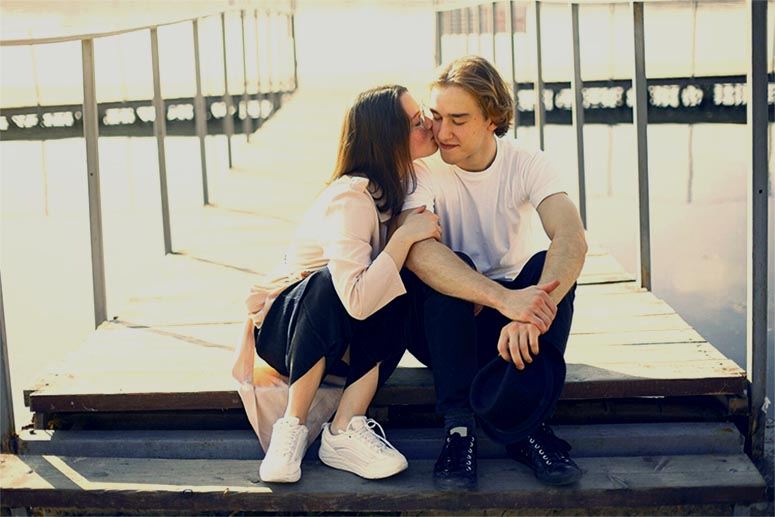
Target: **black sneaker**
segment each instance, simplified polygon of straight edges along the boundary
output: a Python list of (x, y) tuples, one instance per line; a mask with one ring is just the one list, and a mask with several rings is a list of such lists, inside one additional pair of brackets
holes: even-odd
[(474, 489), (477, 485), (477, 440), (475, 434), (468, 428), (464, 437), (459, 432), (449, 432), (446, 437), (443, 448), (434, 466), (433, 478), (436, 488), (443, 490), (458, 489)]
[(571, 448), (569, 443), (555, 436), (553, 432), (546, 424), (542, 424), (540, 428), (526, 439), (516, 444), (506, 446), (507, 452), (511, 458), (524, 464), (532, 469), (537, 479), (546, 484), (555, 486), (571, 484), (579, 480), (582, 476), (582, 471), (569, 455)]

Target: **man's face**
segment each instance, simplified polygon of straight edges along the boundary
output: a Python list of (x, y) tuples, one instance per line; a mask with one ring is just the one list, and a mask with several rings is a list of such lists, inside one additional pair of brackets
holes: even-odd
[(493, 136), (496, 126), (485, 116), (475, 98), (465, 90), (457, 86), (437, 86), (432, 89), (430, 99), (430, 109), (433, 116), (433, 132), (444, 162), (456, 165), (465, 170), (472, 171), (482, 171), (494, 160), (495, 144)]

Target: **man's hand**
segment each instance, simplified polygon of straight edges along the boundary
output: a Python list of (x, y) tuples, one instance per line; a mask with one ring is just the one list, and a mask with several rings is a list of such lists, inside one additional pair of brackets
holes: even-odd
[(549, 295), (555, 289), (560, 285), (559, 281), (555, 280), (550, 282), (517, 290), (508, 290), (496, 309), (512, 321), (533, 324), (542, 334), (549, 330), (557, 311), (556, 305)]
[(538, 339), (541, 332), (535, 325), (516, 321), (513, 321), (502, 328), (497, 347), (499, 355), (508, 362), (513, 362), (519, 370), (524, 369), (526, 363), (532, 363), (532, 357), (539, 354), (539, 343)]

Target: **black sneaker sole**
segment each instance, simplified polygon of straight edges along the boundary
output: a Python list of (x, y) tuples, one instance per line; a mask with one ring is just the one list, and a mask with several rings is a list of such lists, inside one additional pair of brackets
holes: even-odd
[(512, 457), (512, 459), (523, 465), (531, 471), (538, 480), (545, 484), (552, 486), (562, 486), (574, 484), (580, 480), (583, 476), (583, 472), (580, 470), (573, 472), (573, 475), (566, 478), (557, 479), (547, 478), (540, 475), (535, 471), (529, 463), (519, 458)]

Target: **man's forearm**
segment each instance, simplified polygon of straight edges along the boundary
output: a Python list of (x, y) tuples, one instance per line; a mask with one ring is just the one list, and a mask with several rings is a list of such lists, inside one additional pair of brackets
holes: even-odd
[(435, 290), (443, 294), (459, 298), (482, 305), (496, 308), (501, 298), (501, 294), (504, 288), (473, 269), (445, 245), (435, 240), (430, 239), (413, 244), (405, 264), (407, 268), (413, 272), (426, 284)]
[(564, 298), (578, 278), (583, 267), (587, 250), (586, 240), (583, 233), (556, 234), (547, 252), (546, 258), (539, 284), (543, 284), (555, 280), (560, 281), (560, 285), (549, 294), (556, 305)]

